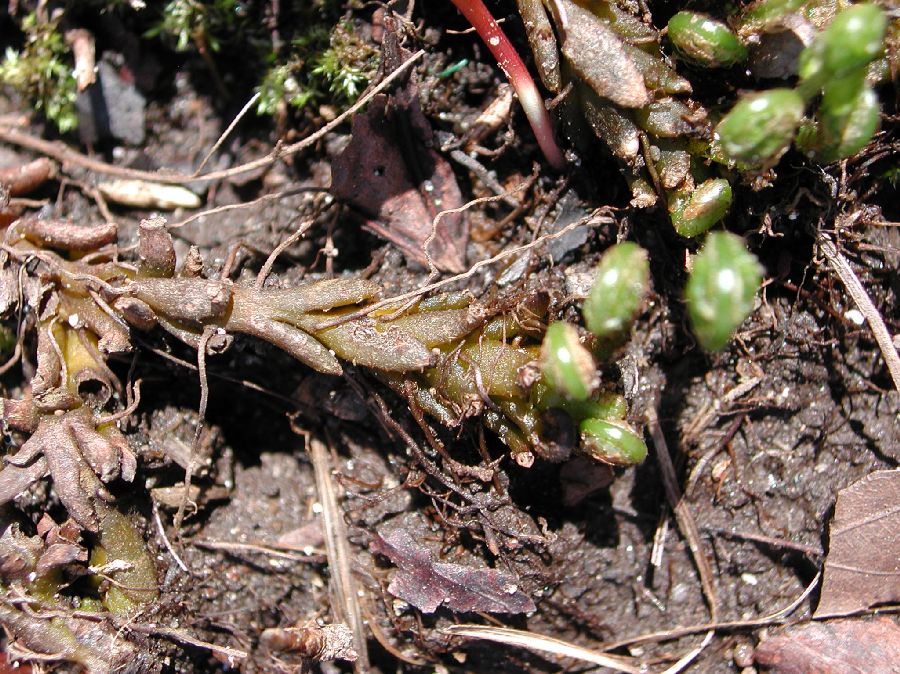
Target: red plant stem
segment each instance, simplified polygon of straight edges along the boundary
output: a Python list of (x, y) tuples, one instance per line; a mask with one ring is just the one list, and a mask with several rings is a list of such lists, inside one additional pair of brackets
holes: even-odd
[(516, 92), (540, 147), (548, 162), (557, 170), (561, 170), (567, 165), (562, 153), (554, 138), (552, 125), (542, 98), (526, 66), (514, 47), (481, 0), (450, 0), (467, 19), (485, 43)]

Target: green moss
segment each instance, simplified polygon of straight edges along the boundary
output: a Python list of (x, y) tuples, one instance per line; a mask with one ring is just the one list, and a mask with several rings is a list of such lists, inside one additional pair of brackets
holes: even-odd
[(64, 133), (74, 129), (78, 122), (75, 107), (77, 92), (73, 63), (59, 26), (60, 15), (42, 23), (35, 12), (24, 17), (20, 25), (25, 37), (25, 41), (21, 51), (8, 48), (0, 67), (0, 82), (12, 87), (28, 100)]
[(232, 0), (213, 0), (209, 1), (191, 0), (172, 0), (165, 5), (159, 23), (146, 34), (150, 36), (165, 36), (175, 41), (175, 50), (183, 52), (201, 44), (214, 51), (220, 51), (222, 40), (238, 31), (244, 15), (243, 3)]
[(314, 24), (302, 35), (292, 41), (290, 54), (285, 62), (279, 64), (272, 58), (273, 64), (259, 85), (260, 98), (257, 107), (259, 114), (273, 114), (283, 102), (294, 108), (300, 108), (326, 101), (339, 106), (353, 102), (373, 77), (377, 66), (377, 50), (370, 44), (363, 41), (354, 33), (352, 24), (348, 21), (341, 21), (330, 32), (325, 24)]

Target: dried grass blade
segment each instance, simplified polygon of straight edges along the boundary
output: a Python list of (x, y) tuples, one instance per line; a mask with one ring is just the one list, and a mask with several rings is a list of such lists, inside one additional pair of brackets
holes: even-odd
[(634, 664), (631, 659), (596, 652), (562, 640), (530, 632), (507, 628), (473, 624), (461, 624), (448, 627), (443, 631), (454, 636), (460, 636), (487, 640), (510, 645), (518, 646), (535, 651), (573, 658), (630, 674), (640, 674), (647, 671), (640, 666)]
[(332, 595), (332, 609), (335, 621), (345, 623), (352, 630), (354, 648), (359, 658), (354, 662), (354, 671), (364, 673), (369, 671), (369, 665), (364, 628), (354, 580), (351, 569), (351, 557), (343, 514), (338, 504), (331, 475), (331, 463), (328, 449), (322, 441), (314, 437), (309, 437), (308, 451), (315, 475), (317, 495), (322, 508), (323, 527), (328, 563), (332, 578), (330, 586)]

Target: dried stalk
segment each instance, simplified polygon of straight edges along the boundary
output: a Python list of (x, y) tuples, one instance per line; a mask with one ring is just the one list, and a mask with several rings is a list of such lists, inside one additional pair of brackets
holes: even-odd
[(322, 507), (323, 527), (328, 562), (331, 572), (332, 610), (336, 622), (346, 623), (353, 632), (353, 645), (358, 657), (354, 664), (354, 672), (365, 673), (369, 671), (368, 655), (362, 615), (357, 596), (356, 585), (351, 568), (351, 556), (343, 514), (338, 504), (331, 473), (331, 463), (328, 449), (322, 441), (315, 437), (310, 437), (307, 446), (315, 476), (318, 499)]
[(882, 354), (894, 384), (896, 390), (900, 392), (900, 357), (889, 332), (880, 313), (865, 290), (856, 274), (850, 266), (846, 258), (839, 252), (828, 234), (819, 231), (817, 239), (821, 252), (828, 261), (832, 269), (842, 282), (851, 298), (868, 323)]

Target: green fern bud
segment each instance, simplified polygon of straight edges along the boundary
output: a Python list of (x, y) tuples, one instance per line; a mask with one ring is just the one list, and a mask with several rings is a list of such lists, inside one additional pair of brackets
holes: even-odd
[(877, 5), (865, 3), (851, 6), (837, 14), (822, 35), (824, 64), (827, 73), (833, 77), (841, 77), (868, 65), (881, 53), (887, 25), (885, 13)]
[(872, 138), (877, 128), (880, 115), (878, 99), (872, 88), (866, 84), (864, 71), (844, 78), (852, 81), (839, 80), (827, 85), (818, 114), (819, 126), (817, 157), (822, 161), (829, 162), (851, 156), (863, 148)]
[(598, 385), (596, 366), (590, 352), (581, 344), (577, 330), (573, 325), (563, 322), (554, 322), (548, 328), (541, 347), (541, 365), (543, 376), (550, 387), (566, 399), (578, 401), (587, 400)]
[(649, 263), (646, 251), (633, 242), (624, 242), (613, 246), (605, 252), (597, 268), (596, 279), (583, 305), (583, 313), (587, 327), (593, 334), (602, 339), (613, 339), (625, 333), (639, 310), (645, 296), (649, 289)]

